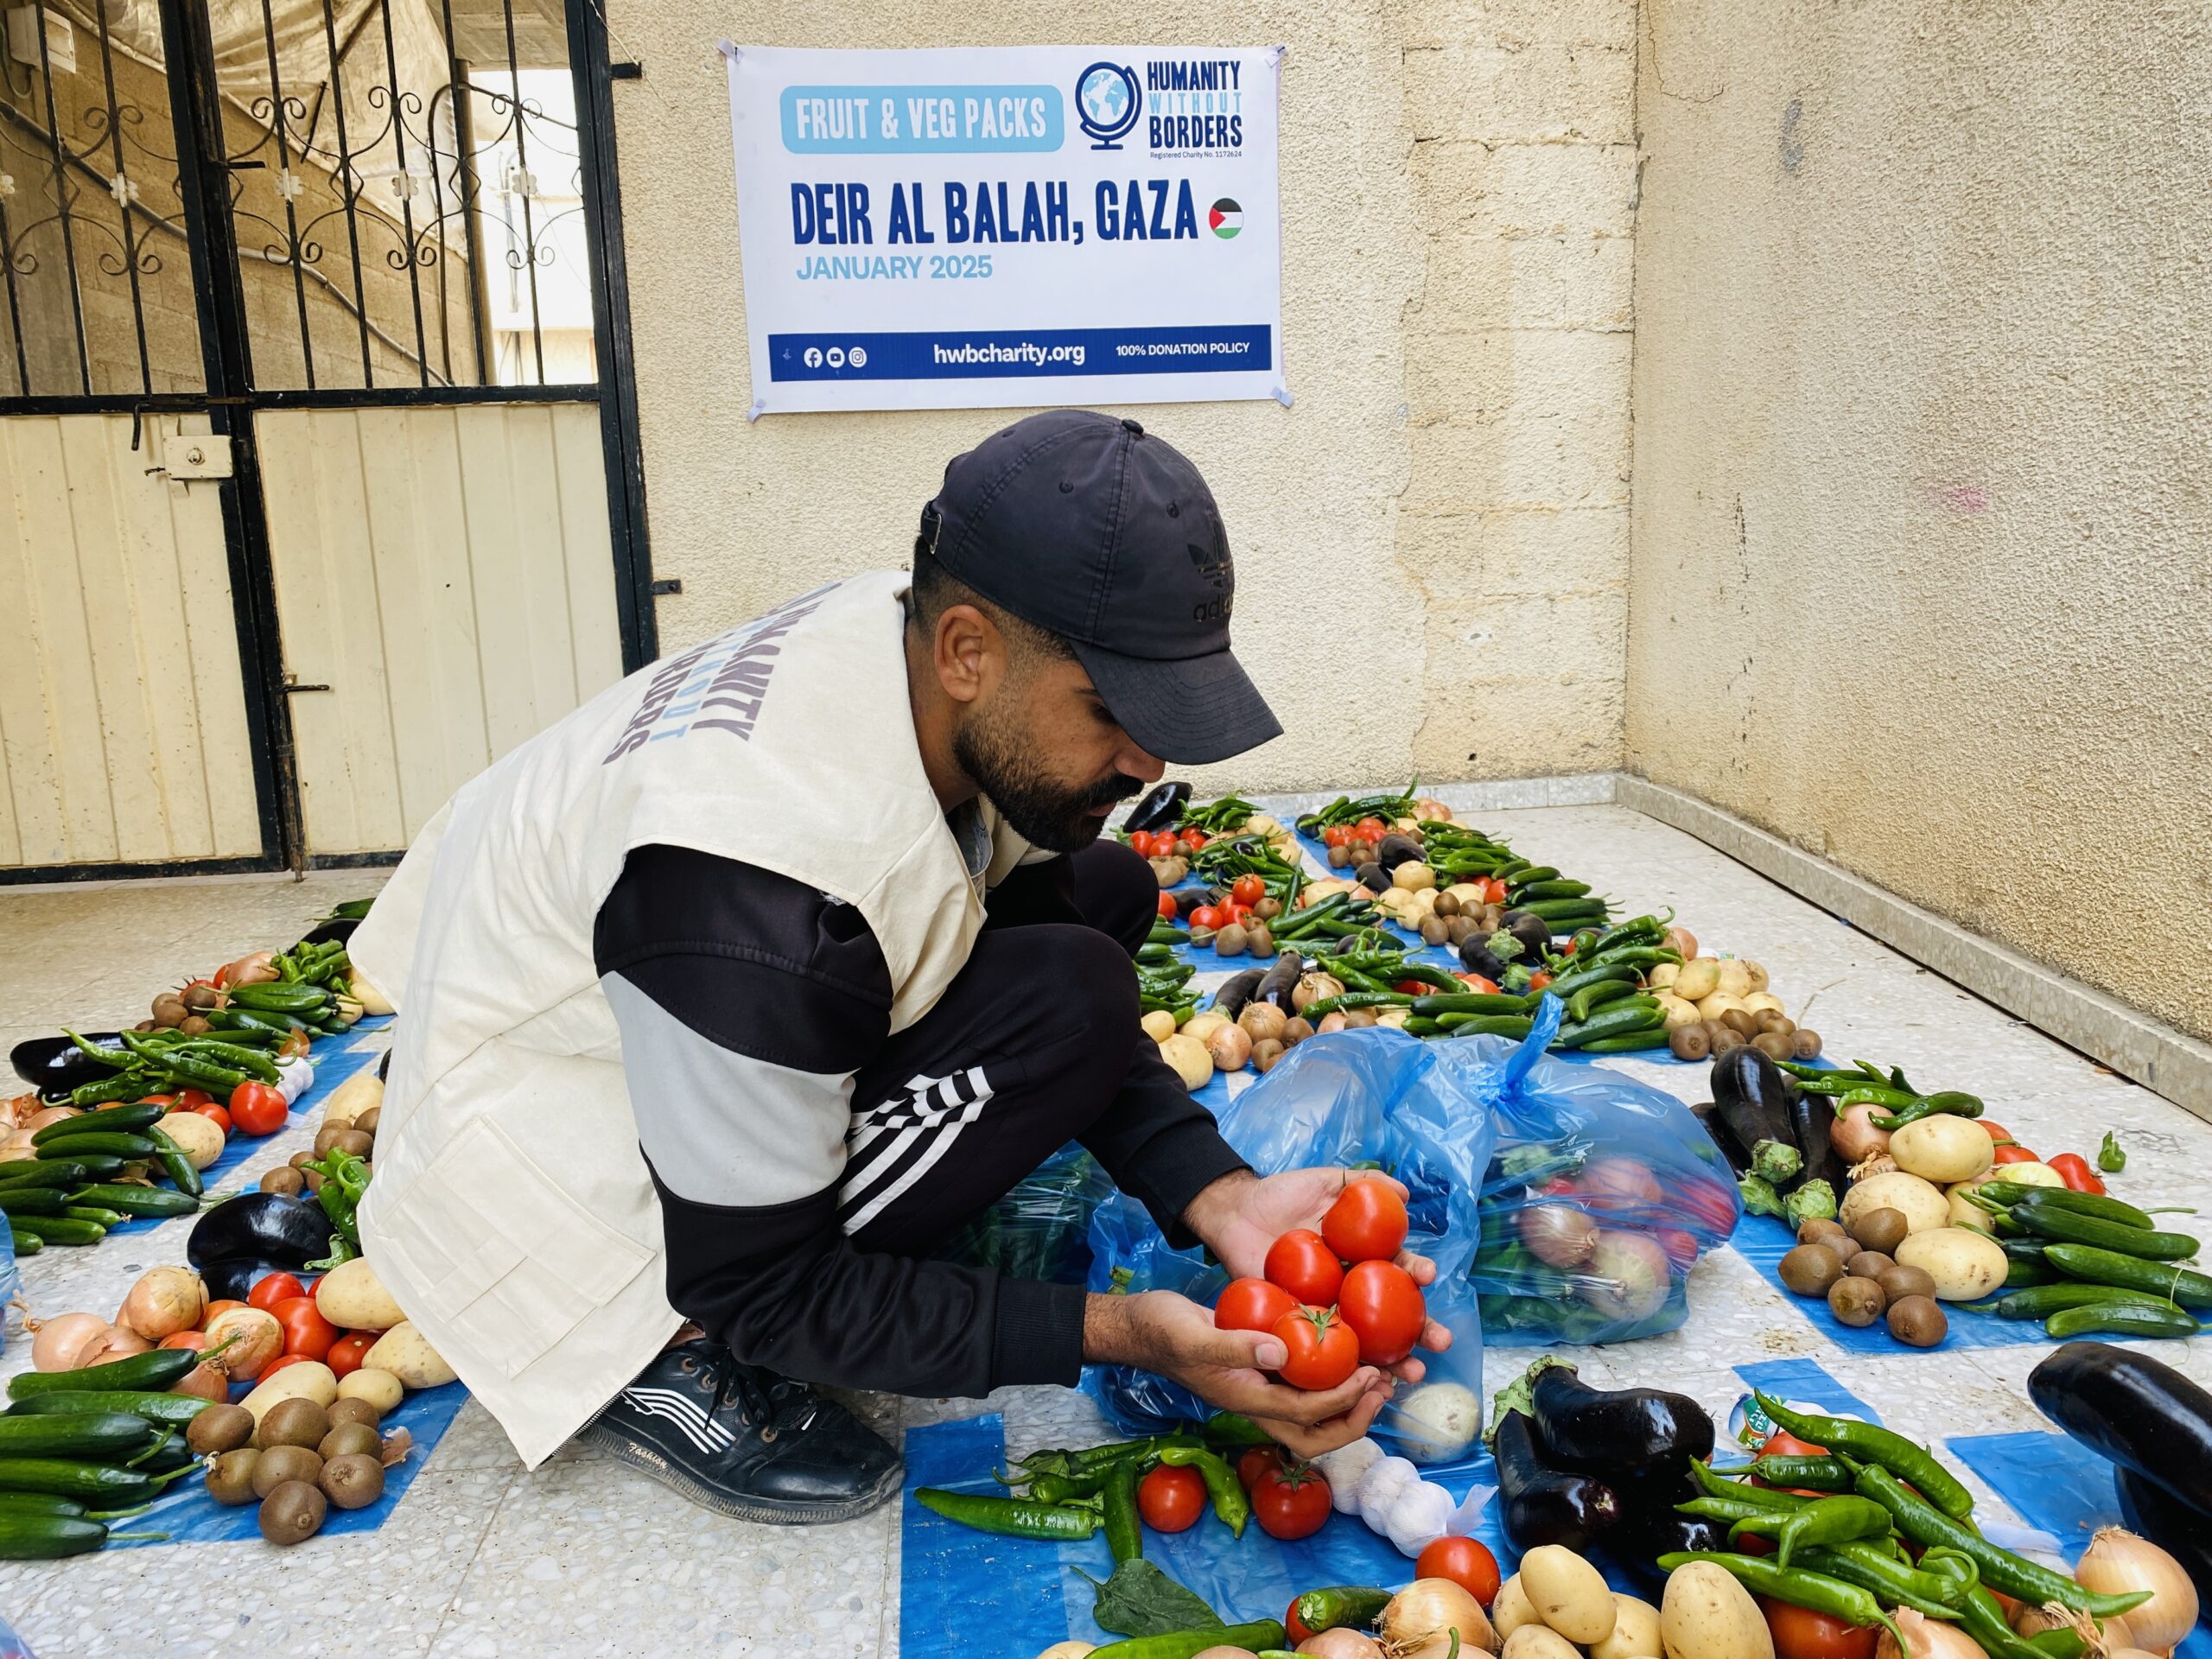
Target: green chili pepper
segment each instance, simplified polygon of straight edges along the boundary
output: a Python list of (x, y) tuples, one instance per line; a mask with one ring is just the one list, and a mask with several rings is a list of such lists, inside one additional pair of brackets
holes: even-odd
[(1303, 1592), (1295, 1601), (1298, 1620), (1313, 1635), (1333, 1628), (1350, 1627), (1363, 1630), (1373, 1625), (1392, 1597), (1389, 1591), (1362, 1586), (1329, 1586)]
[(1862, 1627), (1878, 1625), (1889, 1631), (1904, 1654), (1914, 1650), (1871, 1592), (1859, 1586), (1800, 1568), (1784, 1568), (1770, 1559), (1713, 1552), (1684, 1552), (1662, 1555), (1657, 1565), (1670, 1573), (1692, 1561), (1709, 1561), (1724, 1568), (1751, 1592)]
[(925, 1508), (944, 1517), (979, 1530), (1005, 1535), (1046, 1540), (1086, 1540), (1094, 1535), (1101, 1517), (1090, 1510), (1047, 1504), (1027, 1500), (925, 1488), (915, 1491), (915, 1498)]
[(1787, 1569), (1800, 1545), (1821, 1545), (1850, 1541), (1888, 1534), (1892, 1525), (1889, 1512), (1872, 1500), (1854, 1496), (1836, 1496), (1808, 1503), (1803, 1509), (1786, 1514), (1770, 1512), (1738, 1521), (1730, 1530), (1731, 1543), (1745, 1533), (1777, 1541), (1777, 1548), (1774, 1558), (1777, 1565)]
[(1753, 1471), (1760, 1478), (1779, 1487), (1808, 1489), (1821, 1492), (1847, 1493), (1855, 1491), (1855, 1477), (1842, 1459), (1828, 1455), (1764, 1455), (1754, 1460)]
[(1961, 1619), (1964, 1587), (1950, 1580), (1915, 1570), (1910, 1565), (1884, 1553), (1878, 1545), (1861, 1541), (1838, 1546), (1808, 1547), (1802, 1561), (1804, 1568), (1863, 1587), (1874, 1594), (1885, 1606), (1910, 1607), (1927, 1618), (1952, 1621)]
[(1833, 1454), (1849, 1455), (1854, 1461), (1876, 1465), (1909, 1483), (1945, 1516), (1961, 1521), (1971, 1514), (1973, 1501), (1970, 1494), (1927, 1449), (1885, 1427), (1853, 1420), (1797, 1413), (1760, 1393), (1754, 1395), (1769, 1420), (1794, 1436), (1827, 1448)]
[(1741, 1501), (1766, 1510), (1795, 1510), (1814, 1501), (1797, 1493), (1753, 1486), (1744, 1481), (1736, 1480), (1713, 1470), (1705, 1460), (1692, 1459), (1690, 1466), (1694, 1478), (1705, 1495), (1723, 1499)]
[[(1933, 1095), (1913, 1096), (1887, 1116), (1873, 1116), (1870, 1121), (1878, 1128), (1892, 1131), (1924, 1118), (1942, 1113), (1979, 1119), (1985, 1107), (1978, 1097), (1960, 1091), (1942, 1091)], [(1844, 1097), (1848, 1103), (1860, 1103), (1853, 1097), (1867, 1091), (1854, 1089)]]
[(2128, 1157), (2118, 1141), (2115, 1131), (2107, 1131), (2105, 1135), (2095, 1159), (2098, 1167), (2107, 1173), (2116, 1173), (2124, 1171)]
[(1123, 1465), (1113, 1464), (1081, 1476), (1044, 1471), (1028, 1479), (1027, 1497), (1033, 1502), (1063, 1506), (1102, 1495), (1114, 1471)]
[(1224, 1411), (1213, 1414), (1201, 1427), (1201, 1433), (1209, 1444), (1218, 1446), (1246, 1447), (1274, 1444), (1273, 1437), (1249, 1418), (1236, 1413)]
[(1140, 1557), (1143, 1552), (1141, 1529), (1137, 1507), (1136, 1496), (1142, 1465), (1139, 1459), (1119, 1461), (1107, 1468), (1103, 1486), (1104, 1528), (1109, 1548), (1116, 1564)]
[(2124, 1613), (2150, 1598), (2149, 1591), (2122, 1594), (2094, 1594), (2071, 1580), (1993, 1545), (1951, 1516), (1913, 1495), (1889, 1470), (1872, 1462), (1859, 1470), (1859, 1494), (1873, 1498), (1891, 1512), (1898, 1530), (1914, 1542), (1955, 1550), (1974, 1563), (1986, 1585), (2009, 1596), (2039, 1606), (2051, 1600), (2101, 1618)]
[(1171, 1446), (1161, 1449), (1159, 1460), (1166, 1466), (1195, 1468), (1204, 1479), (1214, 1513), (1231, 1531), (1239, 1539), (1250, 1514), (1249, 1502), (1234, 1471), (1219, 1454), (1204, 1447)]

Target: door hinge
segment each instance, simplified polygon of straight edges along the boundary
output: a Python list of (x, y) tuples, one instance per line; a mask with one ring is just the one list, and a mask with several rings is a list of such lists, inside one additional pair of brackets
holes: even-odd
[(651, 583), (650, 593), (655, 596), (680, 595), (683, 591), (681, 578), (654, 579)]
[(301, 693), (333, 691), (333, 686), (327, 683), (300, 683), (295, 676), (287, 672), (283, 687), (283, 693), (288, 696)]

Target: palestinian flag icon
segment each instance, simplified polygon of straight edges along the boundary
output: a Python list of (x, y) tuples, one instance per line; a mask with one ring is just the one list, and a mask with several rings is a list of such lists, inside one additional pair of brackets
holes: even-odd
[(1225, 240), (1234, 238), (1243, 228), (1243, 213), (1240, 205), (1233, 199), (1223, 198), (1213, 203), (1208, 216), (1208, 225), (1217, 236)]

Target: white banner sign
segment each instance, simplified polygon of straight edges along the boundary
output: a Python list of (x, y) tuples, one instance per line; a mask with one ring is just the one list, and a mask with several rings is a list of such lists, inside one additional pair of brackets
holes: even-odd
[(1065, 47), (852, 51), (727, 47), (753, 395), (751, 413), (1287, 397), (1281, 365), (1277, 143), (1279, 48)]

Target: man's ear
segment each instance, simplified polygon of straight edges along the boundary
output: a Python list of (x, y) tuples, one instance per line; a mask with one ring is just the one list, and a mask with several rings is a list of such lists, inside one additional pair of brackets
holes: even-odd
[(968, 704), (982, 699), (1004, 677), (1007, 664), (1007, 645), (1003, 635), (988, 617), (973, 605), (960, 604), (948, 607), (938, 620), (933, 639), (933, 662), (940, 683), (949, 698)]

